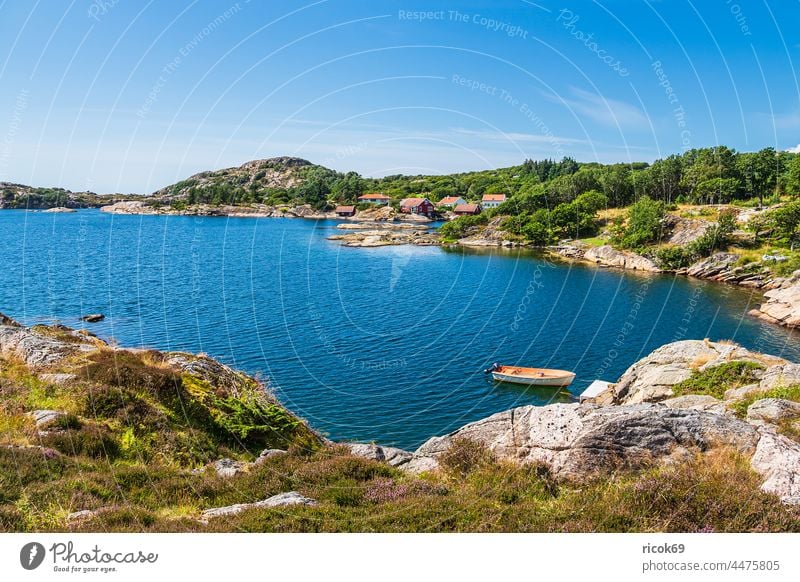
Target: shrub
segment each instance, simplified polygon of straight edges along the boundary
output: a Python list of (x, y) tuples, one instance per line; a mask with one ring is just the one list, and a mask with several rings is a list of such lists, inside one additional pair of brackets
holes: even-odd
[(475, 469), (481, 466), (494, 462), (494, 455), (483, 445), (465, 437), (455, 437), (449, 448), (439, 459), (440, 465), (448, 472), (456, 475), (465, 476)]
[(120, 452), (119, 444), (113, 436), (108, 428), (100, 425), (87, 424), (78, 430), (69, 430), (61, 432), (53, 432), (43, 436), (41, 440), (43, 445), (54, 449), (64, 454), (74, 456), (82, 455), (95, 458), (105, 458), (112, 460), (119, 456)]
[(721, 364), (708, 368), (703, 371), (693, 370), (690, 378), (675, 385), (672, 390), (676, 396), (691, 394), (709, 395), (722, 399), (726, 390), (744, 386), (757, 380), (756, 371), (765, 369), (763, 365), (754, 362), (744, 361), (735, 361)]
[(627, 223), (622, 234), (621, 240), (615, 242), (626, 248), (639, 248), (658, 241), (662, 238), (662, 225), (666, 212), (665, 202), (653, 200), (645, 195), (632, 205), (628, 212)]
[(658, 249), (655, 254), (655, 258), (660, 268), (668, 270), (677, 270), (686, 268), (694, 262), (694, 256), (685, 247), (671, 245)]

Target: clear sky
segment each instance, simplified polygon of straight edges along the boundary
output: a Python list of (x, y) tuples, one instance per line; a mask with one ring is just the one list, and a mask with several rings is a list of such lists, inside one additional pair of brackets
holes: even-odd
[(745, 151), (770, 146), (786, 150), (800, 144), (800, 0), (716, 0), (488, 1), (266, 1), (0, 0), (0, 180), (101, 192), (147, 193), (199, 171), (238, 165), (251, 159), (293, 154), (340, 170), (354, 170), (368, 176), (402, 173), (443, 173), (511, 165), (528, 158), (572, 156), (581, 161), (648, 161), (689, 148), (723, 144)]

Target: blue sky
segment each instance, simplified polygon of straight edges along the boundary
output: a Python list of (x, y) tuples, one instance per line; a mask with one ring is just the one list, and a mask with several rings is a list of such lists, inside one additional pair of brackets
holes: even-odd
[(745, 151), (770, 146), (785, 150), (800, 144), (800, 53), (800, 1), (699, 0), (535, 2), (522, 0), (439, 2), (322, 0), (313, 2), (76, 0), (70, 1), (0, 0), (0, 180), (98, 191), (147, 193), (198, 171), (238, 165), (251, 159), (293, 154), (341, 170), (374, 176), (398, 173), (442, 173), (510, 165), (528, 158), (572, 156), (582, 161), (648, 161), (689, 148), (725, 144)]

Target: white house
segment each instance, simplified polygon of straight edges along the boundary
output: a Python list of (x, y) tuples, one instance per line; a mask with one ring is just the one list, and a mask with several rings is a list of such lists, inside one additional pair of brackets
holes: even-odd
[(505, 194), (483, 194), (481, 206), (484, 208), (495, 208), (505, 202), (507, 198)]

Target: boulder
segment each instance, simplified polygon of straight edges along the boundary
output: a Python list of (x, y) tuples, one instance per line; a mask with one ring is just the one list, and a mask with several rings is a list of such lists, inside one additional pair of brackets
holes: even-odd
[(415, 474), (419, 474), (430, 471), (433, 471), (439, 468), (439, 463), (434, 457), (414, 455), (409, 462), (400, 466), (400, 469), (408, 473)]
[(601, 407), (583, 404), (555, 404), (543, 407), (526, 406), (498, 413), (487, 418), (467, 425), (448, 435), (430, 439), (415, 452), (415, 456), (436, 459), (448, 450), (454, 439), (465, 438), (484, 445), (498, 458), (525, 463), (544, 463), (557, 477), (581, 480), (593, 474), (621, 468), (641, 467), (655, 461), (678, 458), (718, 447), (732, 447), (746, 454), (752, 454), (758, 441), (758, 433), (754, 427), (732, 416), (697, 410), (671, 408), (657, 404), (643, 404)]
[(44, 373), (39, 375), (39, 378), (44, 381), (52, 384), (61, 385), (66, 384), (76, 379), (78, 377), (74, 374), (64, 373)]
[(800, 444), (782, 435), (778, 434), (774, 427), (766, 425), (759, 428), (761, 436), (751, 461), (752, 468), (765, 478), (761, 487), (764, 491), (778, 495), (783, 503), (794, 504), (800, 504)]
[(747, 408), (747, 420), (775, 423), (788, 419), (800, 416), (800, 403), (778, 398), (765, 398), (756, 401)]
[(310, 498), (306, 497), (295, 491), (276, 495), (261, 501), (250, 503), (246, 503), (208, 509), (202, 512), (200, 521), (205, 522), (213, 518), (225, 516), (235, 515), (249, 509), (283, 507), (297, 505), (304, 505), (311, 506), (316, 505), (316, 501)]
[(214, 461), (211, 465), (216, 472), (218, 476), (226, 478), (235, 476), (239, 474), (247, 471), (248, 467), (246, 463), (239, 461), (237, 461), (227, 458)]
[(254, 462), (254, 464), (259, 465), (263, 463), (267, 460), (276, 456), (285, 455), (288, 451), (281, 449), (266, 449), (261, 452), (259, 456)]
[(618, 250), (609, 245), (589, 248), (584, 254), (584, 259), (601, 265), (626, 269), (653, 272), (659, 272), (660, 270), (654, 261), (631, 252)]
[(98, 313), (93, 314), (89, 314), (81, 317), (80, 320), (90, 323), (94, 323), (102, 321), (105, 319), (105, 315)]
[(35, 420), (37, 428), (42, 428), (51, 423), (67, 415), (63, 412), (52, 410), (36, 410), (28, 413), (28, 415)]
[(352, 455), (381, 462), (385, 462), (394, 467), (399, 467), (411, 461), (413, 457), (412, 453), (401, 449), (373, 444), (355, 443), (346, 443), (345, 445), (349, 450)]
[(759, 388), (763, 391), (779, 387), (785, 387), (797, 384), (800, 384), (800, 365), (783, 360), (768, 366), (761, 376), (759, 384)]
[(724, 401), (734, 401), (742, 399), (751, 395), (765, 392), (768, 389), (761, 388), (759, 384), (751, 384), (737, 388), (732, 388), (725, 391), (724, 396)]

